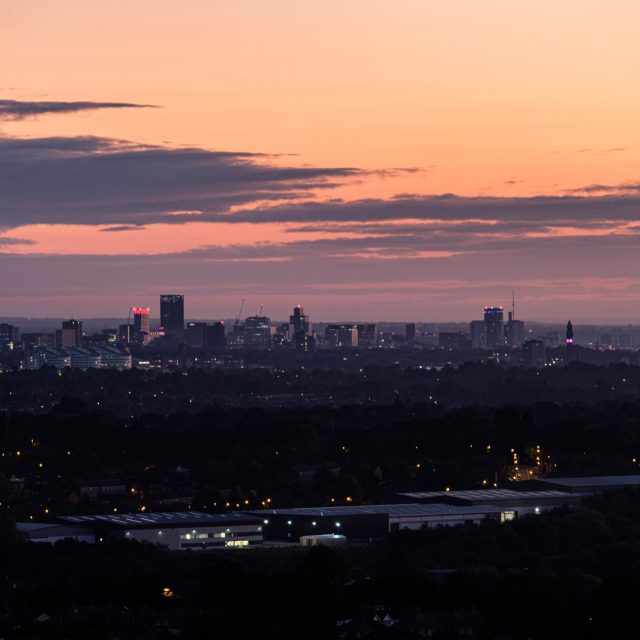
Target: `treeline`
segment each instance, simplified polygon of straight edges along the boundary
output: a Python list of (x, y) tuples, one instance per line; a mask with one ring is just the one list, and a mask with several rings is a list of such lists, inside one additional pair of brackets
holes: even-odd
[(111, 412), (126, 416), (149, 412), (165, 413), (200, 410), (216, 403), (221, 406), (304, 407), (321, 405), (338, 407), (344, 404), (386, 405), (397, 401), (417, 403), (430, 402), (444, 408), (465, 406), (473, 403), (494, 405), (511, 404), (526, 405), (541, 402), (598, 402), (640, 398), (640, 366), (613, 364), (606, 367), (577, 363), (564, 367), (549, 367), (541, 370), (499, 367), (493, 364), (467, 363), (455, 368), (449, 366), (439, 369), (420, 367), (382, 366), (363, 357), (356, 367), (327, 369), (302, 367), (286, 368), (190, 369), (186, 371), (164, 372), (135, 370), (120, 372), (113, 370), (66, 370), (61, 372), (46, 367), (38, 371), (11, 371), (0, 376), (0, 410), (47, 412), (64, 397), (80, 398), (91, 408), (108, 407)]
[[(640, 401), (575, 404), (540, 403), (529, 406), (472, 406), (448, 410), (433, 404), (396, 403), (388, 406), (353, 405), (340, 407), (227, 409), (214, 406), (205, 410), (170, 414), (146, 413), (126, 419), (105, 409), (90, 409), (80, 400), (65, 399), (48, 413), (5, 413), (0, 415), (0, 459), (2, 474), (21, 485), (10, 504), (17, 517), (50, 517), (74, 511), (161, 509), (154, 497), (185, 497), (195, 509), (259, 508), (268, 498), (270, 506), (297, 506), (385, 501), (397, 491), (476, 488), (508, 485), (515, 452), (521, 466), (530, 465), (537, 473), (568, 476), (637, 473), (640, 469)], [(70, 504), (69, 493), (82, 481), (98, 480), (112, 479), (127, 488), (118, 495), (107, 496), (97, 503)], [(535, 457), (542, 458), (537, 470)]]

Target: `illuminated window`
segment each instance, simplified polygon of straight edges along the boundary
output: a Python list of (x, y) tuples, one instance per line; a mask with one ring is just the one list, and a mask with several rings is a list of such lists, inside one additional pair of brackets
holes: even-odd
[(515, 520), (516, 516), (516, 512), (514, 511), (505, 511), (501, 513), (501, 522), (505, 522)]
[(245, 547), (249, 545), (249, 541), (247, 540), (229, 540), (225, 542), (225, 547)]

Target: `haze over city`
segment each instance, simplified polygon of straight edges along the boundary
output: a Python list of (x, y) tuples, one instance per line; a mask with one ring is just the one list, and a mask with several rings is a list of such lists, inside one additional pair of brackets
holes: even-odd
[(191, 318), (233, 317), (243, 296), (275, 318), (287, 316), (293, 304), (303, 304), (316, 318), (401, 321), (469, 321), (484, 305), (507, 304), (515, 287), (520, 316), (533, 320), (636, 321), (640, 314), (640, 279), (635, 271), (640, 227), (639, 198), (640, 133), (638, 129), (640, 46), (636, 32), (640, 7), (631, 1), (559, 3), (381, 1), (303, 3), (290, 1), (233, 3), (186, 0), (177, 12), (174, 2), (90, 3), (77, 1), (41, 2), (4, 2), (0, 8), (0, 265), (3, 273), (2, 303), (4, 316), (124, 316), (131, 304), (152, 306), (162, 291), (183, 291)]

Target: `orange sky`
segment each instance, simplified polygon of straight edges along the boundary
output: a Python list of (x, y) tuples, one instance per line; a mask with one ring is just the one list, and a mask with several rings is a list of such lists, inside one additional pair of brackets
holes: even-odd
[[(88, 2), (84, 0), (4, 0), (0, 5), (0, 98), (24, 101), (115, 101), (159, 105), (159, 109), (115, 109), (0, 121), (0, 134), (10, 137), (99, 136), (166, 146), (286, 154), (268, 161), (281, 166), (354, 167), (365, 170), (415, 168), (419, 171), (369, 175), (347, 180), (336, 190), (308, 192), (304, 198), (387, 199), (400, 193), (517, 196), (559, 195), (590, 184), (616, 185), (636, 182), (640, 166), (640, 37), (640, 3), (632, 1), (464, 0), (385, 0), (265, 1), (155, 0)], [(140, 230), (105, 234), (98, 225), (38, 224), (7, 228), (4, 236), (29, 239), (34, 244), (6, 246), (5, 254), (79, 254), (180, 253), (208, 246), (358, 237), (358, 232), (328, 234), (321, 230), (291, 233), (292, 224), (191, 223), (183, 225), (150, 224)], [(591, 235), (572, 221), (558, 225), (560, 235)], [(548, 235), (547, 231), (528, 230), (529, 238)], [(624, 314), (640, 313), (639, 307), (629, 307)], [(593, 305), (583, 313), (598, 315)]]

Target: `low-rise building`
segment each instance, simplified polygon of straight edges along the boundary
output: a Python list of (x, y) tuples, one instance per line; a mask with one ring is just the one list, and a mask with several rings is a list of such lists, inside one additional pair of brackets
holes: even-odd
[(97, 543), (112, 539), (126, 539), (163, 545), (172, 550), (206, 550), (218, 548), (243, 548), (263, 543), (263, 525), (260, 517), (245, 513), (210, 514), (193, 511), (64, 516), (59, 519), (67, 523), (93, 526)]
[[(505, 519), (505, 510), (492, 506), (456, 506), (444, 504), (390, 504), (386, 505), (367, 505), (263, 510), (253, 513), (263, 518), (265, 540), (298, 540), (304, 536), (326, 534), (344, 535), (349, 540), (367, 540), (384, 537), (391, 532), (407, 529), (415, 530), (423, 527), (450, 526), (469, 522), (478, 523), (486, 519), (493, 519), (499, 521)], [(508, 519), (511, 510), (506, 510)]]
[(640, 474), (638, 475), (607, 476), (572, 477), (560, 478), (547, 478), (536, 481), (541, 486), (574, 493), (590, 494), (631, 487), (640, 488)]
[(581, 495), (573, 494), (559, 490), (517, 491), (510, 489), (480, 489), (476, 490), (441, 491), (421, 492), (409, 492), (397, 494), (402, 499), (423, 504), (446, 504), (462, 506), (473, 506), (490, 505), (501, 508), (505, 514), (511, 512), (518, 516), (526, 515), (531, 513), (535, 514), (555, 508), (576, 506), (580, 503)]

